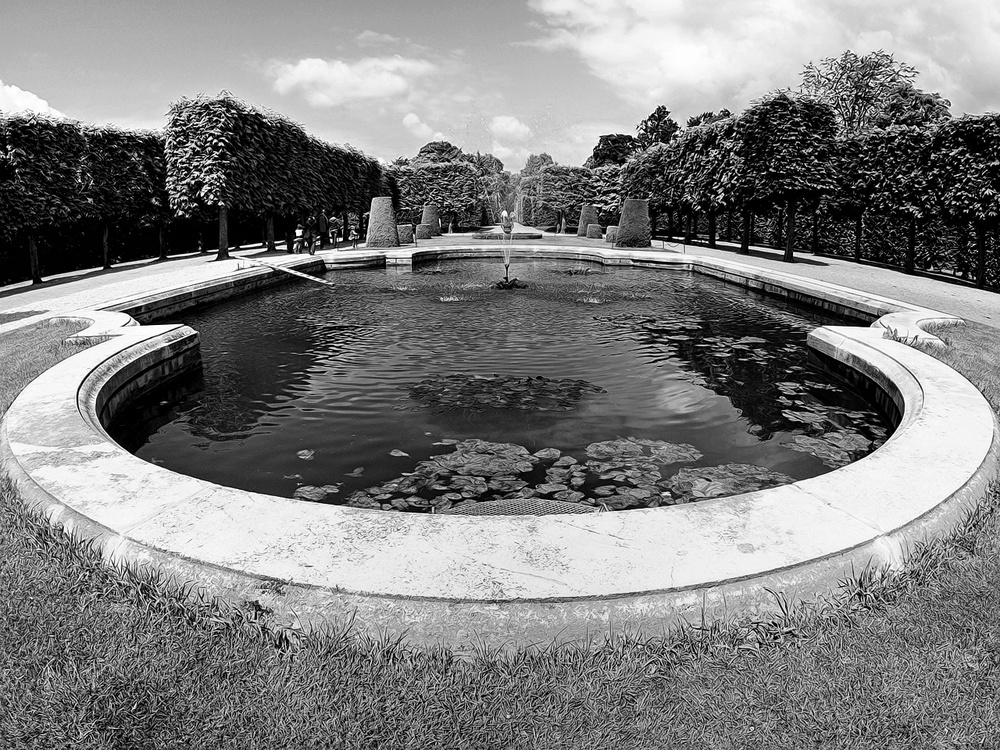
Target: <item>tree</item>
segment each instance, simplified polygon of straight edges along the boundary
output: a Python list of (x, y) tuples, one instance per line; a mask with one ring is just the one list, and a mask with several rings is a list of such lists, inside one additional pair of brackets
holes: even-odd
[(670, 117), (670, 111), (663, 105), (659, 105), (651, 114), (637, 125), (635, 141), (637, 150), (645, 150), (658, 143), (668, 143), (676, 136), (680, 129), (678, 123)]
[(990, 113), (976, 116), (967, 115), (943, 122), (933, 133), (928, 162), (928, 180), (934, 199), (944, 216), (954, 221), (971, 224), (974, 228), (977, 257), (976, 285), (983, 288), (986, 282), (986, 245), (988, 231), (996, 229), (1000, 215), (1000, 114)]
[(520, 173), (523, 177), (536, 174), (541, 171), (544, 167), (554, 164), (553, 158), (545, 152), (537, 155), (533, 154), (529, 155), (523, 168)]
[(923, 127), (939, 123), (951, 117), (950, 109), (951, 103), (938, 94), (921, 91), (908, 84), (902, 84), (892, 92), (884, 108), (874, 121), (875, 127), (884, 128), (896, 126)]
[(461, 149), (446, 141), (432, 141), (421, 147), (413, 161), (436, 162), (447, 162), (462, 159), (465, 155)]
[(567, 215), (578, 215), (583, 204), (590, 202), (591, 170), (581, 167), (564, 166), (553, 164), (542, 169), (537, 176), (538, 181), (537, 198), (541, 204), (556, 212), (557, 225), (561, 225)]
[(748, 229), (746, 218), (751, 211), (778, 206), (786, 210), (787, 230), (784, 261), (793, 262), (796, 211), (800, 205), (816, 202), (822, 195), (830, 193), (835, 187), (832, 157), (836, 126), (835, 115), (829, 106), (811, 98), (778, 93), (751, 106), (737, 118), (734, 124), (734, 158), (728, 162), (721, 176), (733, 201), (744, 208), (744, 235), (741, 251), (747, 252)]
[(723, 107), (717, 114), (711, 111), (707, 111), (691, 117), (687, 121), (685, 126), (689, 128), (714, 123), (732, 116), (732, 113), (727, 109)]
[(592, 202), (598, 210), (599, 223), (605, 226), (617, 225), (621, 209), (621, 167), (612, 165), (592, 169), (589, 193)]
[(367, 212), (372, 197), (394, 194), (394, 183), (387, 178), (379, 162), (348, 145), (331, 145), (307, 134), (300, 125), (272, 112), (258, 109), (224, 92), (215, 98), (202, 96), (171, 103), (166, 130), (167, 188), (172, 206), (180, 216), (204, 216), (217, 211), (219, 219), (219, 259), (228, 258), (228, 210), (235, 208), (251, 212), (299, 214), (325, 208), (338, 211)]
[(848, 49), (838, 57), (825, 58), (818, 65), (811, 62), (803, 69), (800, 92), (818, 99), (831, 107), (841, 128), (849, 135), (869, 130), (886, 112), (902, 88), (911, 87), (917, 73), (915, 68), (894, 59), (892, 55), (881, 50), (860, 56)]
[(399, 187), (400, 217), (415, 223), (414, 219), (422, 212), (425, 204), (434, 204), (447, 218), (447, 223), (457, 222), (464, 225), (479, 224), (482, 202), (482, 189), (479, 183), (479, 174), (475, 166), (464, 160), (437, 162), (415, 160), (408, 166), (387, 168)]
[(32, 283), (42, 283), (38, 246), (39, 235), (47, 229), (79, 221), (91, 214), (81, 179), (87, 145), (79, 123), (32, 113), (0, 113), (0, 173), (5, 176), (0, 181), (0, 233), (27, 235)]
[(598, 144), (594, 148), (592, 154), (583, 165), (590, 169), (607, 166), (619, 166), (627, 161), (634, 153), (636, 149), (635, 139), (629, 134), (607, 134), (599, 136)]

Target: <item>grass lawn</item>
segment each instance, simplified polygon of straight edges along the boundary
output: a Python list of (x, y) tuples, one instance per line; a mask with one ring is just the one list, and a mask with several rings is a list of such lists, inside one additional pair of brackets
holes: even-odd
[[(1000, 545), (996, 493), (952, 540), (920, 549), (907, 573), (896, 576), (863, 575), (846, 583), (841, 600), (790, 614), (777, 622), (725, 625), (648, 641), (621, 637), (597, 649), (531, 650), (461, 661), (442, 651), (427, 651), (329, 633), (293, 643), (258, 626), (254, 611), (191, 605), (139, 572), (107, 570), (88, 551), (26, 515), (8, 482), (0, 485), (0, 748), (630, 748), (959, 748), (1000, 746)], [(0, 336), (0, 412), (33, 376), (79, 347), (60, 343), (68, 330), (44, 326)], [(971, 324), (944, 332), (950, 346), (936, 354), (963, 371), (1000, 407), (1000, 331)]]

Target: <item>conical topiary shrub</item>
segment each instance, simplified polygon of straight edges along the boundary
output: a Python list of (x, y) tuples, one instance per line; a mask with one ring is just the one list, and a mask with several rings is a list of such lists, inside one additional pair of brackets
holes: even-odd
[(601, 228), (600, 224), (592, 223), (587, 225), (586, 233), (586, 237), (590, 239), (601, 239), (603, 234)]
[(651, 231), (647, 199), (628, 198), (624, 200), (615, 245), (619, 247), (651, 247)]
[(399, 224), (397, 228), (398, 239), (400, 244), (411, 244), (414, 240), (414, 228), (412, 224)]
[(366, 242), (369, 248), (399, 247), (399, 240), (394, 211), (391, 197), (384, 196), (372, 198)]
[(420, 223), (429, 225), (432, 236), (438, 236), (442, 234), (438, 207), (434, 204), (425, 204)]
[(415, 240), (426, 240), (432, 238), (431, 228), (429, 224), (422, 223), (416, 226)]
[(588, 228), (588, 224), (598, 224), (599, 222), (597, 207), (592, 204), (584, 204), (581, 209), (581, 214), (577, 229), (577, 236), (587, 236)]
[(615, 243), (617, 238), (618, 226), (616, 225), (611, 225), (607, 227), (605, 238), (605, 241), (611, 243)]

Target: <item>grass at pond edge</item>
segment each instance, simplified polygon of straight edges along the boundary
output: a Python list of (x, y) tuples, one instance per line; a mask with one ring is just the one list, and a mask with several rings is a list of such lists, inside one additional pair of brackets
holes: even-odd
[[(7, 747), (741, 747), (963, 747), (1000, 735), (1000, 716), (987, 698), (1000, 688), (1000, 606), (991, 590), (1000, 575), (996, 491), (950, 539), (919, 547), (904, 572), (858, 571), (835, 599), (788, 611), (766, 622), (720, 623), (643, 640), (623, 633), (590, 647), (481, 652), (464, 662), (446, 652), (412, 649), (391, 640), (372, 641), (341, 633), (307, 634), (271, 629), (265, 612), (254, 606), (191, 601), (146, 571), (105, 566), (94, 552), (31, 515), (6, 481), (0, 485), (0, 609), (0, 744)], [(50, 327), (0, 337), (0, 414), (29, 378), (80, 346), (60, 343), (60, 332)], [(972, 325), (941, 333), (951, 346), (934, 354), (950, 362), (982, 388), (996, 409), (1000, 401), (1000, 344), (993, 329)], [(43, 352), (25, 363), (16, 351)]]

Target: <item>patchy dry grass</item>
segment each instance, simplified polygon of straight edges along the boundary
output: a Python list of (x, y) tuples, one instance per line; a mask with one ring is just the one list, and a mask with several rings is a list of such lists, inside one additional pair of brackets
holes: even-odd
[[(9, 483), (0, 487), (0, 673), (0, 747), (11, 748), (554, 748), (943, 748), (996, 747), (1000, 727), (1000, 546), (995, 493), (952, 539), (919, 549), (909, 570), (894, 576), (865, 570), (845, 585), (842, 600), (757, 623), (718, 625), (656, 639), (616, 638), (595, 649), (566, 648), (480, 654), (473, 661), (459, 661), (450, 654), (330, 633), (294, 644), (260, 626), (255, 610), (192, 604), (145, 573), (105, 568), (93, 553), (25, 513)], [(1000, 406), (1000, 332), (970, 325), (945, 332), (950, 346), (934, 353), (960, 368)], [(48, 338), (52, 329), (25, 333), (39, 340), (0, 340), (0, 410), (33, 375), (73, 349)], [(23, 351), (47, 351), (46, 357), (18, 358)]]

